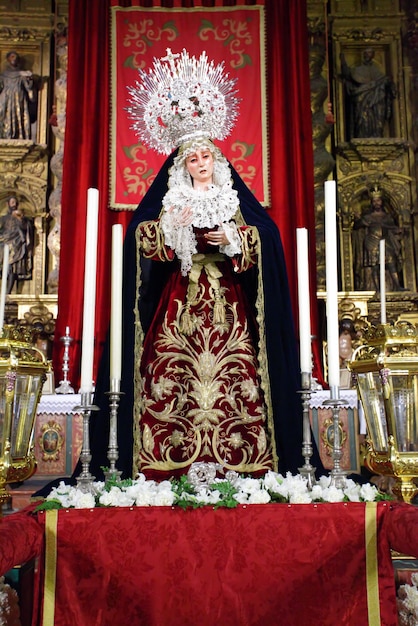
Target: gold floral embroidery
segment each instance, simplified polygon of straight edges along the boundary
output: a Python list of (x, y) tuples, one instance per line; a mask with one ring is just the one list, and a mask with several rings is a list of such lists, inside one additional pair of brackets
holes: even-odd
[[(226, 338), (220, 342), (218, 329), (213, 325), (201, 325), (196, 328), (192, 338), (185, 340), (181, 332), (181, 317), (185, 308), (180, 301), (176, 301), (177, 311), (174, 323), (169, 324), (166, 318), (156, 343), (157, 357), (149, 366), (147, 375), (152, 376), (153, 371), (165, 371), (152, 385), (152, 398), (148, 398), (142, 403), (147, 413), (155, 418), (156, 422), (151, 428), (145, 424), (146, 442), (159, 441), (158, 455), (143, 441), (140, 459), (142, 469), (174, 470), (189, 464), (196, 458), (206, 455), (229, 469), (245, 472), (265, 470), (271, 467), (271, 452), (264, 427), (265, 415), (262, 406), (255, 407), (253, 415), (249, 412), (244, 398), (259, 400), (259, 391), (248, 375), (243, 363), (251, 363), (254, 357), (247, 326), (238, 319), (236, 304), (226, 306), (230, 331)], [(240, 451), (240, 459), (238, 463), (232, 461), (232, 451)], [(175, 460), (171, 454), (181, 448), (182, 460)], [(204, 301), (201, 293), (203, 311), (210, 300), (207, 293)], [(178, 357), (181, 351), (181, 377), (179, 373)], [(161, 412), (161, 401), (165, 397), (168, 401)], [(246, 430), (245, 438), (240, 434), (244, 425)]]
[[(194, 347), (182, 335), (180, 318), (184, 316), (187, 307), (177, 300), (177, 316), (170, 326), (166, 324), (160, 337), (162, 352), (159, 357), (167, 359), (166, 376), (160, 377), (153, 387), (153, 393), (161, 398), (170, 388), (170, 399), (163, 412), (156, 412), (155, 416), (159, 423), (146, 431), (147, 451), (143, 444), (144, 435), (141, 431), (140, 418), (148, 408), (152, 408), (152, 399), (144, 397), (144, 383), (139, 366), (135, 369), (134, 426), (134, 473), (145, 467), (166, 471), (188, 467), (206, 451), (225, 467), (241, 472), (264, 471), (271, 468), (271, 456), (277, 470), (277, 454), (275, 445), (265, 336), (262, 261), (262, 249), (258, 231), (255, 227), (246, 226), (239, 210), (235, 218), (242, 241), (242, 256), (233, 258), (237, 271), (244, 271), (257, 263), (258, 291), (256, 306), (259, 335), (257, 350), (261, 390), (249, 377), (238, 379), (243, 370), (239, 359), (252, 359), (253, 355), (245, 353), (246, 347), (251, 353), (251, 343), (248, 337), (248, 329), (240, 324), (235, 305), (225, 305), (225, 322), (207, 328), (196, 315), (192, 313), (193, 331), (199, 339)], [(140, 255), (144, 248), (143, 236), (150, 240), (149, 257), (153, 256), (151, 250), (158, 251), (157, 257), (161, 260), (172, 260), (166, 247), (157, 221), (142, 224), (137, 230), (138, 255), (137, 260), (137, 293), (141, 285)], [(208, 373), (215, 379), (219, 369), (222, 377), (222, 368), (233, 369), (237, 374), (236, 381), (223, 390), (222, 410), (228, 419), (222, 419), (222, 426), (216, 423), (218, 415), (209, 401), (210, 393), (216, 394), (217, 385), (210, 387)], [(245, 414), (242, 398), (254, 401), (262, 389), (266, 410), (259, 409), (253, 417), (259, 424), (251, 425), (252, 417)], [(187, 413), (188, 395), (191, 390), (200, 397), (206, 383), (206, 407), (199, 407), (199, 411), (193, 415)], [(184, 356), (188, 377), (183, 385), (177, 382), (176, 362), (179, 353), (174, 351), (170, 358), (170, 346), (175, 346), (180, 353), (187, 346)], [(137, 305), (135, 307), (136, 331), (135, 346), (136, 361), (139, 365), (142, 358), (144, 336)], [(224, 342), (223, 334), (228, 338), (222, 351), (216, 356), (203, 347), (209, 345), (210, 341)], [(198, 284), (191, 298), (195, 306), (204, 298)], [(241, 462), (230, 464), (232, 450), (242, 450)], [(178, 448), (182, 449), (184, 461), (174, 461), (170, 454)], [(237, 344), (244, 350), (238, 359), (236, 354), (231, 357), (230, 350), (236, 348)], [(238, 429), (244, 422), (248, 423), (245, 441)], [(160, 456), (156, 458), (151, 443), (158, 440)], [(164, 423), (177, 425), (173, 429), (172, 425), (164, 431)], [(199, 423), (199, 429), (194, 422), (195, 418)], [(258, 452), (254, 460), (254, 448)], [(169, 378), (169, 373), (174, 374), (174, 378)]]

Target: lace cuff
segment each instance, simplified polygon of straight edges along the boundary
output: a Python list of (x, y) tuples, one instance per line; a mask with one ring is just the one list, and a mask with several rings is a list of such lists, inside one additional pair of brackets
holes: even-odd
[(230, 257), (237, 255), (242, 253), (241, 244), (241, 239), (238, 233), (238, 229), (235, 222), (231, 222), (227, 223), (222, 223), (222, 226), (229, 241), (228, 245), (221, 245), (219, 248), (222, 253)]

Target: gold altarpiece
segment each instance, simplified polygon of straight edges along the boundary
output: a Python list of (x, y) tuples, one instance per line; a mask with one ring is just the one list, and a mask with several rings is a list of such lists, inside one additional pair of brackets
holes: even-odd
[(31, 279), (17, 280), (6, 300), (5, 321), (11, 323), (40, 323), (47, 335), (52, 336), (57, 312), (57, 299), (60, 227), (60, 197), (62, 154), (65, 121), (62, 114), (65, 110), (66, 86), (65, 82), (66, 56), (62, 54), (63, 46), (62, 34), (67, 26), (68, 0), (53, 2), (49, 0), (0, 0), (1, 23), (0, 32), (0, 71), (4, 71), (7, 62), (6, 55), (11, 51), (16, 51), (21, 61), (21, 69), (32, 73), (36, 100), (35, 120), (31, 123), (31, 138), (13, 138), (0, 136), (0, 218), (8, 212), (7, 200), (11, 196), (16, 197), (24, 214), (33, 224), (33, 253)]
[[(323, 183), (330, 175), (337, 179), (340, 249), (341, 299), (350, 298), (371, 321), (378, 321), (379, 301), (374, 289), (360, 288), (356, 278), (353, 242), (356, 221), (368, 210), (371, 190), (377, 188), (381, 191), (386, 211), (402, 233), (400, 240), (401, 257), (399, 275), (402, 290), (388, 291), (388, 318), (395, 319), (401, 314), (418, 315), (417, 279), (415, 257), (418, 250), (418, 231), (415, 221), (417, 206), (417, 167), (414, 146), (418, 144), (418, 106), (414, 91), (418, 73), (418, 50), (411, 43), (417, 30), (418, 3), (404, 0), (334, 0), (324, 4), (323, 0), (308, 0), (308, 27), (310, 42), (311, 102), (313, 129), (318, 296), (323, 299), (325, 295), (325, 259)], [(38, 93), (36, 135), (33, 141), (0, 139), (0, 216), (6, 211), (6, 198), (12, 194), (17, 195), (24, 210), (34, 220), (35, 234), (33, 280), (25, 281), (10, 294), (7, 312), (9, 320), (46, 317), (50, 328), (56, 315), (59, 259), (61, 170), (64, 141), (66, 89), (66, 42), (64, 36), (69, 0), (0, 0), (2, 19), (0, 30), (0, 61), (2, 65), (9, 50), (16, 49), (24, 60), (26, 67), (38, 78)], [(391, 76), (396, 87), (392, 113), (380, 138), (352, 138), (348, 133), (346, 97), (340, 57), (342, 52), (349, 66), (359, 64), (364, 49), (371, 45), (375, 52), (374, 61), (384, 74)], [(332, 102), (335, 123), (326, 122), (327, 102)], [(56, 119), (51, 125), (51, 113)]]
[[(393, 321), (406, 314), (418, 318), (417, 279), (415, 257), (417, 252), (418, 236), (415, 220), (417, 205), (417, 182), (414, 146), (417, 142), (417, 99), (413, 94), (417, 73), (418, 51), (409, 45), (411, 32), (417, 31), (416, 13), (418, 6), (397, 0), (332, 0), (324, 13), (324, 2), (308, 2), (308, 25), (310, 36), (311, 99), (315, 169), (316, 242), (318, 295), (320, 299), (325, 299), (325, 258), (323, 182), (331, 176), (337, 180), (338, 204), (340, 299), (351, 299), (371, 322), (380, 322), (379, 287), (363, 277), (369, 271), (358, 247), (365, 242), (359, 239), (359, 225), (367, 221), (373, 195), (380, 195), (391, 233), (396, 234), (394, 270), (387, 273), (387, 321)], [(380, 136), (355, 135), (350, 125), (349, 102), (343, 63), (348, 67), (359, 67), (367, 49), (373, 49), (373, 64), (378, 74), (388, 78), (392, 85), (391, 112), (385, 120)], [(332, 103), (333, 120), (327, 119), (328, 102)]]

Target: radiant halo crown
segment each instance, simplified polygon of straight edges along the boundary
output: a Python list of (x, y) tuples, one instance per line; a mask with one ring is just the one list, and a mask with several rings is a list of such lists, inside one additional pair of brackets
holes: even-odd
[(185, 48), (180, 54), (172, 53), (171, 49), (167, 48), (167, 55), (159, 59), (154, 58), (153, 67), (147, 72), (139, 68), (140, 80), (132, 87), (128, 87), (129, 97), (127, 110), (133, 123), (131, 127), (143, 143), (163, 154), (168, 154), (184, 142), (198, 137), (223, 140), (231, 133), (237, 119), (239, 101), (235, 87), (237, 79), (231, 78), (224, 71), (224, 62), (215, 65), (213, 61), (209, 62), (205, 51), (197, 58), (189, 55)]

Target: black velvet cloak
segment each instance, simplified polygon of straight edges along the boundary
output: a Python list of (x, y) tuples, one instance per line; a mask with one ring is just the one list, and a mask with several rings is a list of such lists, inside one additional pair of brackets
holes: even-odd
[[(279, 472), (296, 474), (303, 464), (302, 447), (303, 434), (299, 363), (284, 255), (278, 228), (233, 168), (231, 167), (233, 186), (238, 192), (242, 216), (247, 224), (257, 227), (261, 239), (266, 347), (273, 413), (274, 431)], [(158, 218), (167, 186), (169, 171), (177, 152), (174, 152), (166, 161), (133, 216), (126, 234), (124, 246), (123, 325), (122, 379), (121, 386), (122, 395), (118, 415), (118, 436), (119, 456), (116, 467), (123, 472), (123, 478), (132, 476), (133, 446), (133, 416), (134, 368), (140, 365), (134, 363), (134, 310), (136, 302), (136, 277), (137, 257), (135, 233), (138, 223)], [(105, 394), (109, 389), (109, 344), (107, 340), (99, 371), (94, 402), (101, 409), (91, 415), (90, 446), (92, 457), (90, 472), (98, 479), (104, 479), (101, 467), (110, 465), (107, 457), (109, 422), (108, 398)], [(139, 308), (142, 327), (146, 331), (150, 323), (165, 281), (175, 263), (165, 263), (141, 259), (141, 273), (142, 283), (139, 296)], [(255, 303), (258, 269), (254, 268), (239, 275), (238, 279), (243, 281), (249, 301)], [(319, 469), (321, 465), (315, 446), (312, 465)], [(79, 463), (75, 475), (81, 470)]]

